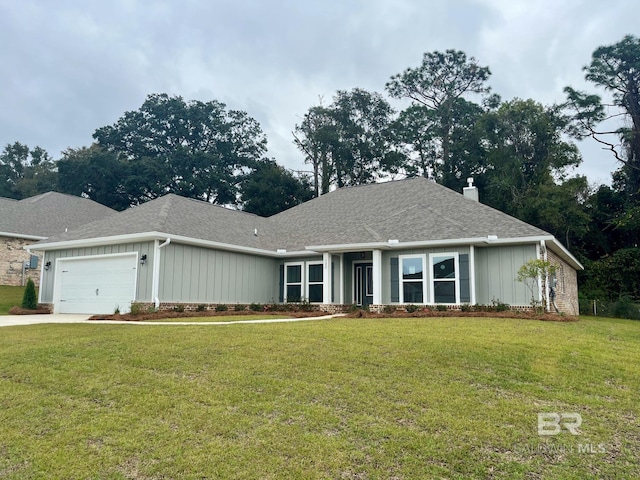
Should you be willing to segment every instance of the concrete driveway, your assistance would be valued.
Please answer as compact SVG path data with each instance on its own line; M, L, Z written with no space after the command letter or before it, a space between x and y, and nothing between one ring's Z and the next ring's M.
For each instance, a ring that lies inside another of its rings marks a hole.
M220 322L173 322L151 321L138 322L105 320L95 321L88 321L91 315L73 314L44 314L40 315L0 315L0 327L9 326L15 326L39 324L68 323L114 324L143 325L171 325L175 326L194 325L222 325L247 324L281 323L326 320L337 317L345 316L344 314L324 315L316 317L291 318L275 319L249 320L230 321Z
M0 315L0 327L7 326L14 326L38 324L49 323L85 323L91 315L67 314L41 314L39 315Z

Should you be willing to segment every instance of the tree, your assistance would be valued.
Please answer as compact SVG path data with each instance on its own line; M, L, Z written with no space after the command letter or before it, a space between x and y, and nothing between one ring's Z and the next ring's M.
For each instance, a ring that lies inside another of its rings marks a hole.
M578 91L570 87L564 88L567 95L566 106L572 114L573 132L578 137L590 136L609 150L622 165L621 169L627 194L634 205L640 203L640 39L627 34L620 42L613 45L599 47L593 52L591 63L584 67L585 79L604 89L612 95L612 105L603 104L601 96ZM612 123L604 121L622 117L624 121L623 126L613 129L599 127L604 122L607 126ZM611 108L615 109L609 114Z
M70 148L63 152L63 157L57 162L59 188L61 192L88 198L116 210L123 210L136 203L137 193L135 187L136 181L136 171L131 172L130 163L126 161L121 161L118 154L106 150L97 144L91 146L74 149Z
M537 310L542 311L546 306L545 300L542 301L536 300L537 294L542 282L548 281L549 277L555 275L556 267L548 261L539 259L531 259L520 267L517 273L517 281L524 282L531 293L531 305Z
M31 278L28 278L23 296L22 305L21 303L22 308L32 310L37 310L37 298L34 283Z
M117 154L120 161L128 165L128 182L125 187L132 197L132 203L140 203L170 192L215 203L236 203L238 199L238 189L244 175L259 162L266 150L266 139L257 121L241 111L227 110L224 104L214 100L209 102L192 101L186 102L179 96L171 97L166 94L149 95L139 110L125 113L114 125L97 129L93 135L100 147L111 153Z
M39 146L31 149L26 145L16 142L12 144L7 144L0 155L0 192L0 197L22 199L50 191L56 190L57 181L55 164L47 152Z
M338 91L328 107L317 106L310 109L300 125L296 125L294 133L294 142L305 155L305 162L312 164L314 169L315 194L328 192L331 184L340 187L376 182L397 161L400 154L394 147L389 127L393 117L393 110L387 101L379 94L356 88L351 91Z
M393 98L409 98L413 107L419 106L423 107L409 112L415 133L428 131L431 145L427 150L433 156L428 163L436 178L444 175L443 170L456 170L449 164L457 159L452 156L452 147L454 140L454 130L460 119L459 112L470 107L469 102L465 102L465 97L471 94L483 95L489 93L490 89L486 84L490 74L489 67L480 67L475 57L468 58L463 51L447 50L443 53L439 52L425 53L421 65L416 68L408 68L403 73L392 76L385 88ZM415 115L422 113L425 125L420 125L419 119ZM416 141L410 143L416 146Z
M266 217L273 215L311 199L314 195L310 184L307 178L297 178L289 171L272 160L266 160L258 164L253 172L247 175L241 186L241 195L244 211Z

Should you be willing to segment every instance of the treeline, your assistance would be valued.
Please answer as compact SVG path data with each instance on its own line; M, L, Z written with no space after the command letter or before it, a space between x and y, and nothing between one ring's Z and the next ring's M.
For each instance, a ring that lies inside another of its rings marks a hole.
M557 105L544 105L532 99L503 100L489 88L490 69L459 50L425 53L421 63L389 78L384 94L355 88L350 91L337 91L329 103L312 106L293 129L293 140L313 172L308 176L292 173L266 157L267 140L258 123L245 112L229 109L219 101L199 102L161 94L149 95L139 110L125 113L115 124L96 129L92 146L67 149L56 162L42 148L31 149L19 143L6 146L0 157L0 172L6 181L0 184L0 197L23 198L52 189L86 197L120 210L171 192L220 204L230 204L260 215L271 215L335 188L409 176L426 176L459 192L471 176L480 190L482 202L555 234L586 266L581 278L581 292L590 298L614 299L624 295L640 301L640 253L637 245L640 229L640 39L627 35L619 43L594 50L590 64L584 67L586 81L606 94L606 100L594 92L581 92L566 86L566 101ZM606 148L602 155L613 155L619 164L610 185L590 185L585 177L573 173L582 160L574 141L590 136ZM396 112L391 101L407 107Z

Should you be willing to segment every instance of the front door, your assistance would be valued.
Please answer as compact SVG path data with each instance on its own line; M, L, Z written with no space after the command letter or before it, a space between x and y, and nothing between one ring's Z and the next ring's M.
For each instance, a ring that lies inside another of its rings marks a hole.
M354 303L358 306L367 306L372 304L373 300L373 268L372 263L354 263Z

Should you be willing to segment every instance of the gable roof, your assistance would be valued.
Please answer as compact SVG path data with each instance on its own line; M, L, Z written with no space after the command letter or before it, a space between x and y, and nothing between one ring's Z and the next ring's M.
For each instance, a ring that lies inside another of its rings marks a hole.
M383 183L338 189L268 218L170 194L55 236L39 244L44 249L65 248L71 245L98 244L171 237L178 241L274 255L293 255L305 251L334 251L399 246L473 243L478 244L532 242L539 240L553 240L555 248L579 268L579 262L549 233L421 177Z
M501 238L517 238L549 235L548 233L497 210L477 202L423 177L419 177L383 183L339 189L271 217L278 225L280 230L287 230L287 236L282 238L283 248L298 249L305 246L314 245L356 244L397 240L405 242L431 241L476 238L486 238L491 235Z
M66 230L72 230L87 222L112 215L116 211L89 199L55 192L48 192L21 200L0 198L0 234L18 238L43 239Z

